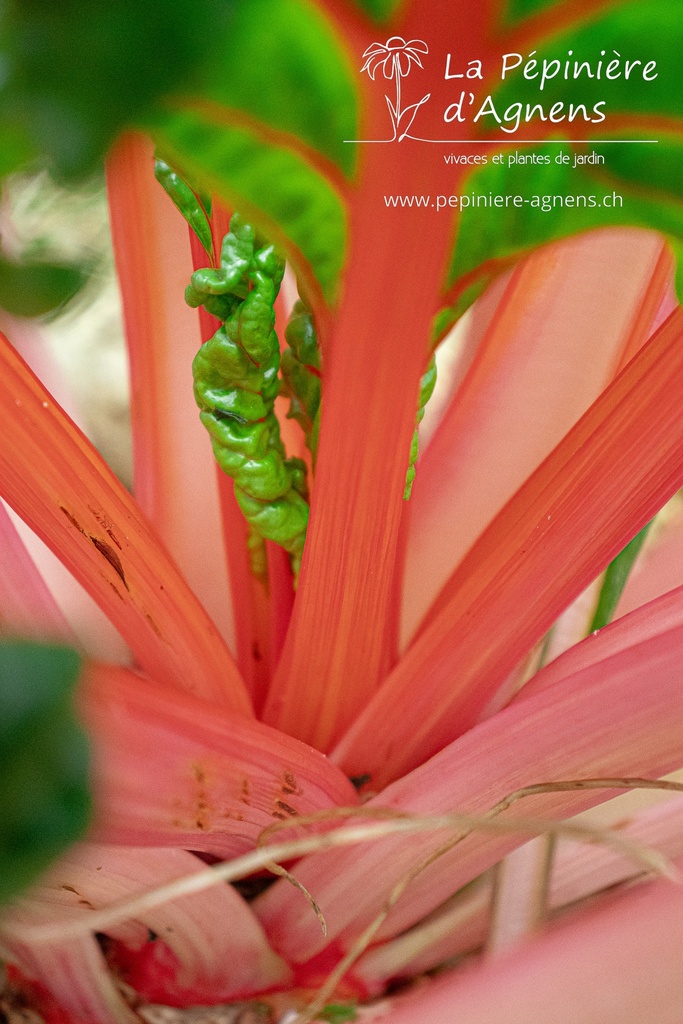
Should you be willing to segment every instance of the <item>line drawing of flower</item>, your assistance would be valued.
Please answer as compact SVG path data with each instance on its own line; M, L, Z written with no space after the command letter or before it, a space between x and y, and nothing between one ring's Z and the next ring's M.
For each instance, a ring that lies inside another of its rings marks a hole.
M374 82L378 69L382 69L384 78L388 80L395 79L396 85L395 104L385 95L392 122L393 134L392 139L385 141L402 141L407 135L418 110L430 97L431 93L427 93L420 101L401 109L401 79L408 76L413 62L422 69L424 66L420 58L420 54L426 55L429 51L426 43L419 39L406 40L400 36L392 36L383 43L374 43L367 47L362 56L365 60L360 73L367 71L370 77ZM399 127L408 114L408 119L399 136Z

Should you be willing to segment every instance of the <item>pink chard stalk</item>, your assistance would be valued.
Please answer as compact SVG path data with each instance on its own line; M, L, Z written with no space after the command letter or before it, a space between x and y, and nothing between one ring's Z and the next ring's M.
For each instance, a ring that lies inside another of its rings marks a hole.
M82 175L103 157L130 366L135 485L132 496L18 353L25 316L48 312L79 285L83 269L5 252L0 257L0 481L2 818L0 945L10 979L0 1009L55 1024L375 1022L395 1024L678 1024L683 1017L683 891L676 883L683 856L683 670L683 322L674 287L681 222L683 112L676 74L683 38L682 2L371 0L125 3L105 15L75 1L26 13L10 2L0 18L2 175L45 161L63 177ZM38 569L6 508L11 507L90 596L75 615L49 573ZM123 639L111 655L96 605Z

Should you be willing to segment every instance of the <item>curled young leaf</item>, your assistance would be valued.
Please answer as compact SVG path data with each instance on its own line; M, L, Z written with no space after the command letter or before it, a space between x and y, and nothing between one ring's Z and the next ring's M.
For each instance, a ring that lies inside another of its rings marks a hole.
M256 248L254 228L235 214L222 245L220 268L195 271L185 297L191 306L202 304L225 322L202 347L193 361L194 389L201 419L210 434L215 457L222 469L234 479L236 499L252 530L250 549L254 574L263 574L262 549L253 534L278 543L289 552L296 577L300 563L308 518L308 507L305 497L305 468L299 459L286 459L273 404L279 392L280 355L273 307L285 267L271 245Z
M409 467L406 474L406 480L403 498L409 500L416 472L415 465L418 456L419 444L418 426L424 417L426 406L434 390L436 384L437 370L434 356L432 356L425 372L421 379L416 418L416 426L411 445Z
M281 355L281 368L285 394L290 398L290 409L288 416L298 422L304 432L307 447L311 452L314 464L316 459L321 395L320 370L321 366L320 355L312 313L301 300L295 304L285 332L285 337L289 346Z
M210 215L210 200L200 197L181 176L160 158L156 156L155 163L155 176L189 225L211 259L212 253L212 238L211 229L207 215Z

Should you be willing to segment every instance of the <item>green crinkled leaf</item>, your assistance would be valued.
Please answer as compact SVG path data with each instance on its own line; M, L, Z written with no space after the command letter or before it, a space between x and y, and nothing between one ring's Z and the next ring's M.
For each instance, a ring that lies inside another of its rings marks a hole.
M65 848L83 834L90 818L90 800L88 784L89 755L86 739L73 716L71 705L74 686L80 670L80 660L74 651L56 646L14 642L0 644L0 902L5 902L29 884Z
M509 261L533 248L585 230L626 225L657 230L674 239L683 237L683 203L675 196L652 195L611 174L602 174L602 166L593 170L554 162L559 152L569 152L567 147L547 144L518 152L550 158L550 164L501 166L490 163L469 177L461 191L468 195L519 195L524 199L521 207L467 207L462 213L449 278L450 286L466 275L469 288L473 280L491 273L490 261ZM613 147L596 145L591 149L605 156L606 169L612 158ZM601 204L606 196L611 202L614 192L623 197L623 207L606 207ZM594 197L596 206L580 205L572 197ZM540 206L531 205L538 199ZM507 156L514 156L512 148Z
M205 206L189 185L171 167L158 157L155 161L155 176L195 234L210 258L213 251L212 234L207 215L210 209L206 210Z
M73 297L83 284L86 277L86 269L78 265L58 264L48 262L16 263L0 258L0 308L15 315L26 317L40 316L57 308Z
M354 169L355 147L342 141L357 137L356 73L339 41L320 9L305 0L250 0L236 9L229 35L215 52L201 84L201 94L212 101L244 111L270 126L296 135L335 162L349 175Z
M0 9L0 65L8 72L0 87L0 102L5 117L25 127L37 150L52 160L56 169L64 176L81 175L93 168L120 129L138 120L161 95L191 83L191 73L200 61L211 59L213 44L225 34L233 6L232 0L148 0L116 0L112 4L89 0L5 0Z
M198 113L183 112L158 119L154 131L159 147L173 166L177 166L208 191L218 193L245 214L262 211L300 251L309 263L326 297L332 300L343 263L346 240L345 208L341 199L330 183L294 152L262 141L245 129L218 125Z
M363 12L375 21L381 23L389 20L398 10L401 5L402 0L355 0L356 6L360 8Z

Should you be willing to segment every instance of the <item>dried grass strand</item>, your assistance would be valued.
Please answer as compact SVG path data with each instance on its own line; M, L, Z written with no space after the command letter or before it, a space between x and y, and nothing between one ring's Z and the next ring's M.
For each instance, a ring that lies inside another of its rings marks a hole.
M305 1010L300 1013L293 1024L312 1024L331 997L344 976L367 949L382 925L406 889L424 870L451 850L475 830L469 829L464 833L445 844L422 861L396 883L379 913L356 939L346 954L330 974L314 999ZM633 777L618 778L614 777L577 780L560 780L555 782L533 784L519 789L506 796L489 810L485 816L490 821L521 799L551 792L563 792L596 789L649 789L683 793L683 784L665 780L651 780ZM601 839L584 837L584 841L596 843L600 842L619 848L622 837L612 829L596 829L604 834ZM543 834L555 844L563 834L567 838L582 838L577 835L572 837L566 829L577 827L558 822L564 830L548 828ZM678 875L675 869L672 875L669 870L663 873L678 882ZM285 826L278 824L265 830L272 833ZM659 856L656 851L648 851Z
M429 865L476 830L500 834L549 835L609 846L653 872L678 881L678 875L672 863L657 851L612 830L586 824L548 821L529 817L512 821L496 820L496 816L518 799L548 791L587 788L649 788L683 792L683 784L635 779L590 779L537 784L515 791L484 815L454 813L435 816L415 815L386 808L354 807L336 808L275 823L262 832L259 843L279 831L337 819L380 818L369 824L349 825L323 834L264 846L234 859L210 867L88 914L82 919L27 925L5 922L1 929L7 939L35 944L57 942L108 928L125 920L137 917L167 901L198 892L220 883L237 881L272 864L338 847L376 840L397 834L458 829L460 834L426 858L396 884L387 901L391 903L382 920L411 881Z

